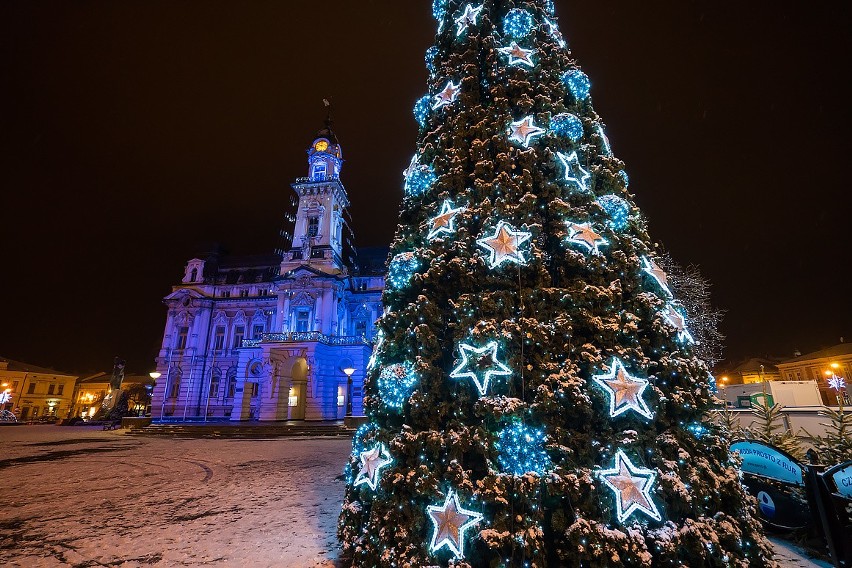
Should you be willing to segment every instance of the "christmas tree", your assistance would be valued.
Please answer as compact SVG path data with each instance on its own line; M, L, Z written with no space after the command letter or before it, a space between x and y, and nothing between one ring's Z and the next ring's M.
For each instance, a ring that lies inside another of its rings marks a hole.
M591 105L589 78L576 65L557 26L552 0L434 0L433 13L438 22L436 45L428 50L429 94L417 102L414 115L421 127L415 155L405 173L405 194L392 250L378 341L365 386L368 422L356 433L339 533L350 566L388 566L772 566L771 555L728 452L728 441L718 427L706 422L713 382L705 364L694 355L688 322L672 294L643 220L629 193L624 165L612 154L603 123Z

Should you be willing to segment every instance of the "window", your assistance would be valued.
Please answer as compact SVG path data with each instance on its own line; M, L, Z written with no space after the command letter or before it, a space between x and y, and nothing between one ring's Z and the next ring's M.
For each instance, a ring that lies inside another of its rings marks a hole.
M308 237L317 237L319 230L319 217L310 217L308 220Z
M312 181L325 181L327 174L327 164L323 162L316 162L312 168Z
M296 313L295 332L305 332L309 331L310 309L308 308L299 308Z
M218 396L221 374L220 370L217 367L212 370L209 392L209 398L217 398Z
M14 381L12 385L12 391L15 392L17 391L19 385L19 381Z
M64 389L64 384L60 384L58 385L57 394L59 396L63 395Z
M193 268L191 272L191 282L196 282L197 280L198 274L198 270L197 268Z
M224 290L226 291L222 291L222 297L225 298L230 298L231 296L231 292L228 290Z
M225 335L225 326L217 326L215 331L214 346L214 350L220 351L224 349Z
M35 393L36 383L30 383L28 387L27 394L33 394Z
M54 384L50 384L48 387L48 395L53 395L55 392L56 385Z
M169 398L175 399L178 398L180 390L180 384L179 380L175 380L171 386L170 395L169 393Z
M245 326L238 326L235 328L234 337L233 348L238 348L242 347L242 343L245 335Z
M242 289L244 290L240 290L240 297L243 298L247 298L249 295L249 290L247 289Z
M178 350L182 350L186 349L189 327L180 327L178 333L176 348Z
M253 327L252 331L252 335L253 339L260 339L264 332L264 325L260 324L255 324Z
M367 320L359 320L355 322L355 337L366 337L367 329Z
M259 392L259 383L256 382L252 383L247 383L251 385L251 397L254 398L258 396Z

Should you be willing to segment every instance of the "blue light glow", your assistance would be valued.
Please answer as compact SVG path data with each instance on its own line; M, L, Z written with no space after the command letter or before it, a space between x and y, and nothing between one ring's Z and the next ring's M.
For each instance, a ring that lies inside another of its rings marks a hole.
M394 256L390 263L389 268L387 282L395 289L401 289L408 285L412 277L417 271L419 267L419 262L413 252L405 252Z
M580 165L578 154L575 151L570 154L565 154L557 151L557 156L565 169L564 180L567 184L575 184L580 191L588 191L588 182L591 178L591 174Z
M442 22L446 15L448 0L433 0L432 7L432 12L433 16L437 21Z
M376 424L372 422L367 422L359 427L356 431L353 437L353 456L359 456L362 452L366 451L368 445L374 445L376 432L378 428Z
M437 179L432 167L419 164L419 158L416 154L412 159L408 169L404 170L405 182L404 189L408 196L417 196L421 195L430 189Z
M581 139L584 133L583 122L576 116L569 113L562 113L555 116L551 119L550 129L558 135L568 138L574 143Z
M377 383L379 394L384 404L390 408L398 410L403 408L406 403L413 392L419 378L415 372L412 364L407 363L401 364L393 364L383 368L380 373Z
M708 374L708 383L710 391L715 394L718 393L718 386L716 378L711 374Z
M662 518L650 494L656 479L656 471L649 469L635 467L622 450L617 450L614 468L598 471L597 475L604 483L613 492L616 504L617 516L619 523L623 523L635 512L642 513L659 522Z
M495 445L499 452L498 461L503 471L518 476L532 472L541 476L552 467L552 462L545 449L545 444L547 437L543 430L530 427L522 423L518 422L505 427L500 433Z
M630 217L631 207L629 203L623 199L615 195L606 195L597 199L597 202L607 214L610 218L609 223L612 228L620 231L625 229L628 225Z
M468 378L472 379L481 396L485 396L492 378L500 376L511 376L512 372L509 367L497 360L498 343L493 341L481 348L476 348L468 344L462 343L458 345L462 360L449 376L453 378ZM491 357L487 362L486 357Z
M547 14L551 16L555 16L555 8L553 0L545 0L544 3L544 9Z
M422 129L426 126L431 111L432 103L432 97L427 95L419 99L414 106L414 117Z
M622 170L617 174L622 181L625 188L625 189L629 187L629 176L626 171Z
M579 70L572 70L564 73L562 80L565 85L569 90L576 101L583 101L588 98L591 86L590 80L586 74Z
M508 12L503 21L503 35L514 38L524 38L530 34L535 24L533 16L526 10L514 8Z
M697 439L700 439L707 435L710 431L706 426L700 423L692 423L686 427L686 430L693 434Z
M436 60L438 53L438 49L436 46L432 46L426 51L425 58L425 63L428 70L430 74L434 74L436 70Z

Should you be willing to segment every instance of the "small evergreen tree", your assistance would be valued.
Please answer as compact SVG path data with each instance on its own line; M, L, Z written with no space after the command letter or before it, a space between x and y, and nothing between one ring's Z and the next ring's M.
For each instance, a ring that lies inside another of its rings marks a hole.
M852 415L845 410L843 393L838 388L838 410L825 406L820 412L821 417L828 418L829 423L820 423L827 429L827 435L818 437L812 437L814 446L822 463L831 466L836 465L852 460Z

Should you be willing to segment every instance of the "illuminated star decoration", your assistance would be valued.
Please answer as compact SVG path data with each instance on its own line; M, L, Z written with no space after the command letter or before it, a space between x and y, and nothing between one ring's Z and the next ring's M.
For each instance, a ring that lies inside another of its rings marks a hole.
M0 392L0 404L5 404L11 401L11 394L9 390L4 391Z
M430 545L430 552L435 553L445 546L459 559L464 558L464 547L465 531L480 522L483 518L482 514L462 508L459 502L458 496L452 489L447 496L443 506L432 505L427 507L428 514L434 526L434 530Z
M563 36L555 22L549 19L545 19L545 25L547 26L549 35L551 36L560 48L564 48L567 46L567 42L565 41Z
M513 44L509 47L497 48L498 52L509 57L509 65L525 65L532 68L535 64L532 59L532 55L536 54L536 50L525 49L519 46L516 41L511 43Z
M354 483L355 486L366 484L375 492L380 476L380 470L384 467L392 463L390 456L383 444L379 444L371 450L364 451L360 455L361 469Z
M458 18L455 21L457 25L457 36L462 35L469 26L475 26L479 15L483 9L482 5L474 9L470 3L465 8L463 14Z
M578 155L576 150L569 155L557 151L557 155L565 168L565 174L564 181L575 184L580 190L584 191L588 190L588 181L592 175L580 165Z
M519 143L528 148L534 137L540 136L547 131L535 125L532 116L528 116L519 121L511 123L509 140L515 142Z
M599 471L597 475L613 492L615 497L618 521L623 524L634 512L640 512L657 521L662 518L650 494L651 490L656 478L656 474L653 470L635 467L621 449L616 452L616 462L612 469Z
M654 279L664 291L666 295L672 297L673 295L670 290L668 284L668 278L666 273L654 260L647 257L642 257L641 261L642 265L642 270L654 278Z
M599 234L592 230L589 223L580 224L569 222L567 225L569 232L568 242L575 244L580 245L587 249L594 254L600 254L599 247L605 245L609 245L608 241Z
M440 213L430 221L431 227L426 240L431 240L442 234L453 234L455 231L455 219L458 214L466 209L464 207L454 208L451 202L445 201L442 206Z
M677 339L682 343L695 343L695 340L687 328L684 316L672 305L668 304L662 315L666 322L677 330Z
M526 261L521 250L519 250L520 246L531 238L531 233L522 231L517 231L510 225L504 221L500 221L495 231L494 235L481 238L476 241L478 245L489 250L490 254L489 262L491 269L497 268L504 262L514 262L520 265L524 265Z
M460 85L456 85L453 81L449 81L448 83L442 91L433 97L437 101L433 104L432 109L436 110L443 107L448 106L455 102L458 98L461 90Z
M833 376L827 379L828 385L832 390L839 391L845 389L846 385L844 378L834 374ZM2 394L0 394L0 398L2 398Z
M493 341L480 349L467 344L460 344L459 349L462 359L461 363L450 374L450 378L471 378L481 395L485 397L491 378L498 376L509 376L513 373L510 368L497 360L498 343ZM484 362L486 355L490 355L490 361Z
M629 375L621 361L613 357L610 373L592 376L594 381L605 389L610 399L610 416L614 418L631 410L649 419L653 418L653 414L650 410L642 397L642 395L649 385L647 380L633 377Z

